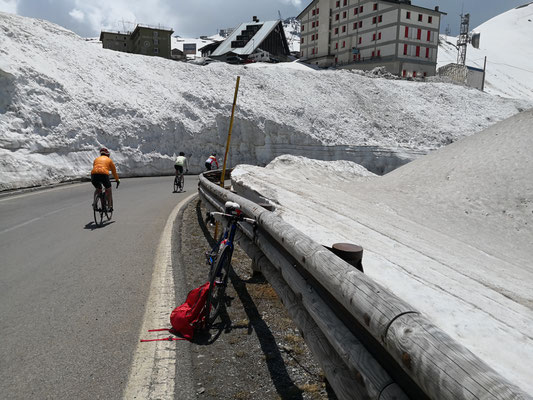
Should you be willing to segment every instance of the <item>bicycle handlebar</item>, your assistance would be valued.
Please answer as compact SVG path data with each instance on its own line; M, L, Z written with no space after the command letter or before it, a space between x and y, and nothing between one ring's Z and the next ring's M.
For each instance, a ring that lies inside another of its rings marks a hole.
M227 213L217 212L208 212L208 219L209 217L213 218L215 215L218 216L224 217L229 219L233 219L237 221L242 221L247 222L251 224L255 224L256 220L254 219L245 217L241 215L225 214Z

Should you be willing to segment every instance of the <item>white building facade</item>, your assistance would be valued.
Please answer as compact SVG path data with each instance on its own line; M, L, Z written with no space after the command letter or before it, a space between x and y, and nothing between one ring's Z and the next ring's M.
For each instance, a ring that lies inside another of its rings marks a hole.
M331 67L368 70L383 65L390 73L405 77L435 76L441 13L437 7L433 10L412 5L409 0L313 0L297 17L301 24L301 33L300 56L303 61L323 67Z

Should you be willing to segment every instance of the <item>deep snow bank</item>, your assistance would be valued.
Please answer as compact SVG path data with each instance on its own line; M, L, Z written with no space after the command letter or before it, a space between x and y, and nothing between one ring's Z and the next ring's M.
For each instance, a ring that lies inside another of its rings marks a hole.
M531 334L533 323L533 184L532 134L533 109L516 115L485 130L422 157L383 176L374 176L349 164L330 164L286 156L278 158L264 168L247 165L237 166L232 176L232 182L239 193L267 198L276 204L276 211L285 220L321 244L329 246L336 242L352 242L363 246L365 273L432 319L438 326L528 393L533 393L531 374L533 355L533 338Z
M221 154L226 142L236 77L242 76L233 134L230 164L244 163L264 165L280 154L291 153L329 160L342 159L354 160L377 172L387 171L430 150L476 132L533 104L526 101L502 99L454 85L373 79L346 71L320 71L289 68L281 64L260 68L213 63L204 67L162 59L109 51L49 22L0 13L0 189L19 187L87 175L98 148L103 145L110 147L120 175L146 175L172 172L172 156L182 150L190 156L191 172L200 172L206 155L213 150Z

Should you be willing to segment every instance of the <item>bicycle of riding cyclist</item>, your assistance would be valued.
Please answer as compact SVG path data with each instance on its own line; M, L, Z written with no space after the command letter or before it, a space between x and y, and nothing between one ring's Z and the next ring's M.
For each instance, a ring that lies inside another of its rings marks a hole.
M93 168L91 172L91 182L95 188L95 195L101 193L102 185L105 187L106 202L111 213L113 210L113 203L111 185L109 177L109 172L111 171L116 181L116 187L118 188L120 182L118 174L117 174L115 165L111 159L109 150L104 147L100 149L100 156L95 159L93 163Z

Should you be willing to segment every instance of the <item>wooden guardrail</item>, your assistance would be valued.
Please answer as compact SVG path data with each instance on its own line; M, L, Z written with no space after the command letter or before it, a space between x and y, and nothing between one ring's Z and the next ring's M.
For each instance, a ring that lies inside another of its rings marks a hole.
M324 371L339 399L443 399L447 400L480 399L533 399L502 377L485 363L434 325L408 304L390 293L383 287L266 209L217 185L212 171L208 178L201 175L198 189L201 198L208 208L222 210L226 200L238 202L245 213L258 221L258 228L254 233L243 223L241 228L245 234L239 243L251 257L280 297Z

